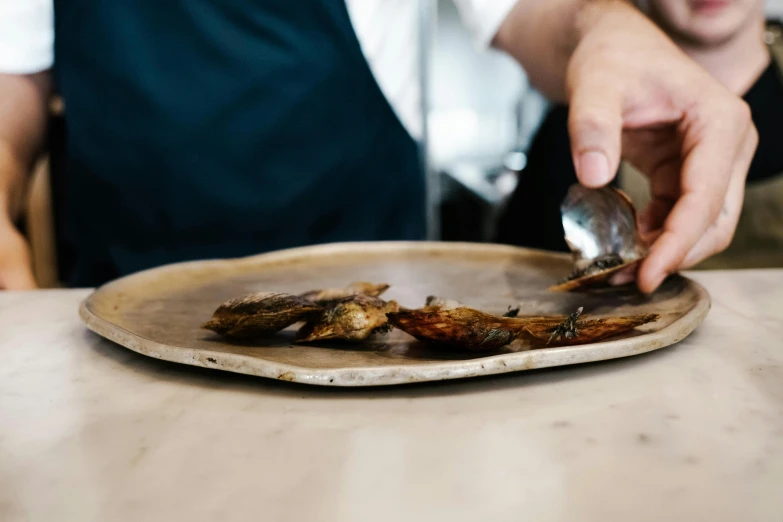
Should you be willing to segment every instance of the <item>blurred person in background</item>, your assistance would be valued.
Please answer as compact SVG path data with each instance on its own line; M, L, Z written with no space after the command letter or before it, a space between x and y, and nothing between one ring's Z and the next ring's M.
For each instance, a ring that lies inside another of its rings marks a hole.
M698 264L699 268L768 267L783 266L783 149L780 145L780 126L783 121L783 32L778 22L765 19L765 6L763 0L644 0L636 3L682 50L731 91L743 97L749 105L759 136L759 143L748 172L743 208L733 241L726 250ZM537 248L566 251L559 206L570 185L578 180L571 157L571 141L568 134L569 108L563 104L556 104L550 109L530 148L527 166L521 174L519 184L499 224L498 241ZM613 183L627 192L639 209L649 213L666 212L672 202L665 195L666 187L656 187L653 176L652 190L639 170L626 163ZM537 223L535 227L520 227L524 222Z
M194 259L234 257L307 244L341 241L420 239L425 237L425 186L417 142L421 118L416 87L416 1L376 0L158 1L0 0L0 139L0 288L34 288L27 245L14 224L26 172L43 146L47 102L53 89L64 102L66 141L65 168L53 182L59 264L63 281L70 286L88 286L161 264ZM572 137L580 182L593 187L610 182L619 163L621 135L652 161L670 153L671 145L685 140L690 146L677 152L678 166L659 175L672 186L673 209L655 225L663 232L639 270L638 285L652 292L667 274L724 248L737 222L747 168L757 139L745 104L702 71L630 4L617 0L457 0L458 7L480 46L492 45L518 59L538 88L555 100L568 101L572 109ZM659 135L658 144L647 144L622 131L629 126Z

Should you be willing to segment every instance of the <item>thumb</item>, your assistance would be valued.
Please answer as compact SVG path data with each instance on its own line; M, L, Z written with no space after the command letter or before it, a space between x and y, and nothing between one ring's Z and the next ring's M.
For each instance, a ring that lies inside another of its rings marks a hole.
M594 80L580 81L571 90L568 126L573 158L578 180L587 187L599 187L608 184L614 177L619 166L623 125L621 96L613 87Z

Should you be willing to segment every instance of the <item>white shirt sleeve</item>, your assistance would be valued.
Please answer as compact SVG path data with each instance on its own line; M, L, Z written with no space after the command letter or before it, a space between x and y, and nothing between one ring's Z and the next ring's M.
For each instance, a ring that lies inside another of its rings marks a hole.
M500 26L518 0L454 0L464 23L473 36L474 43L481 49L488 48Z
M353 27L365 57L380 89L392 107L401 122L415 140L421 137L423 127L418 59L419 36L418 31L419 0L346 0L346 4Z
M53 0L0 0L0 73L21 74L29 74L42 71L51 67L53 63L53 47L54 37L53 14Z

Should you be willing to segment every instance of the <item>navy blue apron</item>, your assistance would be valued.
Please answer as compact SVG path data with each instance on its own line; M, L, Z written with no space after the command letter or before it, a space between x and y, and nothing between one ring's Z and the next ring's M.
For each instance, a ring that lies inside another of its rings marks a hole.
M67 150L65 172L54 184L61 277L70 286L95 285L125 274L166 263L195 259L235 257L301 245L340 241L422 239L425 234L425 191L417 147L382 94L364 58L343 0L55 0L55 81L66 107Z

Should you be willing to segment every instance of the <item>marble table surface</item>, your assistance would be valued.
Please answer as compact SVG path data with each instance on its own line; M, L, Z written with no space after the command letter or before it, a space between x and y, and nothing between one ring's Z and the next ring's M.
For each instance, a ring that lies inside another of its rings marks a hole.
M783 520L783 269L690 274L711 293L714 305L703 325L680 344L638 356L612 361L469 380L378 389L322 389L178 365L143 357L89 333L78 320L77 306L88 292L76 290L0 293L0 521L42 521L407 521L774 521Z

